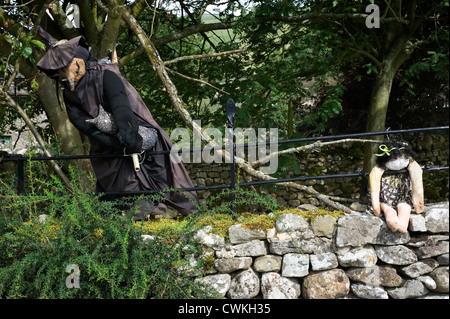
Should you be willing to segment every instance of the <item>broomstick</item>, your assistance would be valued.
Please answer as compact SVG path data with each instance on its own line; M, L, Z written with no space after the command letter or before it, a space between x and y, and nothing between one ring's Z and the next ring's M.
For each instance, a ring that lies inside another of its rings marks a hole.
M137 153L135 153L131 154L131 155L133 162L135 172L139 172L140 170L140 166L139 162L138 155Z

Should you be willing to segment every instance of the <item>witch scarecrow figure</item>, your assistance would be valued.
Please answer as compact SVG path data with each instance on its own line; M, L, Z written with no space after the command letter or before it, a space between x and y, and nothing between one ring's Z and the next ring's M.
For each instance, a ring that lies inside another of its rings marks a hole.
M110 158L92 158L91 163L97 180L96 187L98 192L132 192L150 190L162 190L170 188L192 188L193 185L183 164L173 162L167 154L151 155L147 152L168 151L172 149L172 143L168 135L156 122L136 89L121 75L117 63L100 63L91 56L90 49L84 37L79 36L69 40L58 41L41 28L38 31L47 47L46 53L37 64L38 68L48 76L62 83L64 100L69 119L78 130L90 138L90 154L104 155L109 154L140 154L140 162L137 170L130 156ZM136 203L138 212L133 215L134 220L142 220L150 216L163 214L169 205L183 215L187 215L197 210L198 199L195 191L173 191L163 193L164 199L158 202L142 199Z
M388 227L394 232L407 233L411 212L414 208L415 213L419 214L423 213L424 197L422 177L422 170L420 166L414 159L416 154L408 143L401 141L386 141L379 145L379 153L375 154L376 158L376 165L371 171L369 178L369 191L368 198L371 204L371 210L375 216L381 216L383 212ZM406 173L398 173L398 171L406 169Z

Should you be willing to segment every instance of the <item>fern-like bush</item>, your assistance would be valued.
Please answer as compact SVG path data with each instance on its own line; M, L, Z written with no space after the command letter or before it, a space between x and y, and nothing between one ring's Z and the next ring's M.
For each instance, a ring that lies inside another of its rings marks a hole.
M133 222L132 217L136 209L134 204L141 198L131 198L113 202L103 200L93 191L95 181L70 166L67 171L74 189L69 191L43 161L30 161L26 165L26 194L16 194L15 176L0 175L0 298L175 298L215 298L216 292L194 281L195 277L211 268L211 256L203 252L203 247L195 235L200 228L210 225L221 235L226 237L227 228L237 222L243 221L254 228L275 221L263 215L257 219L244 211L249 207L256 207L265 212L272 212L280 208L272 195L263 196L238 187L235 191L226 190L210 198L206 204L199 208L200 213L175 219L162 219L154 221ZM233 213L231 199L233 191L236 199L237 213ZM146 196L151 201L157 201L161 195ZM148 239L142 234L150 234L152 238Z
M189 255L201 255L201 245L193 239L196 229L193 223L185 223L183 228L163 228L153 240L146 240L141 236L143 232L132 219L133 207L128 211L121 211L116 203L100 200L98 195L80 186L81 176L70 168L70 177L74 187L74 191L67 191L57 177L44 178L45 174L34 167L27 170L29 183L27 195L17 195L6 177L0 177L0 298L196 298L211 297L211 292L196 283L185 269L194 267L189 264ZM79 289L75 284L73 265L79 270ZM197 267L202 267L200 260ZM37 165L30 162L28 166Z

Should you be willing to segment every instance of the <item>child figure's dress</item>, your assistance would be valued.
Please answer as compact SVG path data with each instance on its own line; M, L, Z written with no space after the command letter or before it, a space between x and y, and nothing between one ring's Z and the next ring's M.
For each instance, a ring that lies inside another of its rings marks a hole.
M411 182L409 174L399 174L389 175L384 173L381 180L380 197L380 203L384 203L395 209L399 203L406 203L413 207L412 202Z
M408 173L394 174L390 174L390 172L395 172L384 168L386 170L383 174L381 179L380 192L380 204L384 203L395 209L399 203L406 203L413 207L412 200L412 185L410 177ZM370 186L369 191L367 197L368 202L371 203L371 197ZM372 211L372 206L369 205L371 213Z

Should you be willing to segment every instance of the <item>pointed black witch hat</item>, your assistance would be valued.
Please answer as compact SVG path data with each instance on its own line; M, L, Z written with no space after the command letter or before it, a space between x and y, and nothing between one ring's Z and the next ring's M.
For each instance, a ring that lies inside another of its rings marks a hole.
M75 57L82 51L89 53L89 47L87 41L82 35L69 40L57 40L42 28L40 26L37 31L41 37L43 42L46 46L47 50L45 54L37 64L38 68L51 78L58 78L59 76L57 70L66 67L72 60Z

